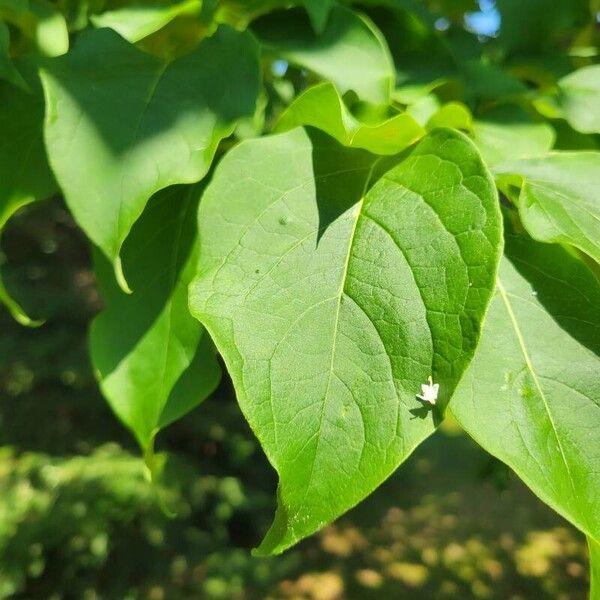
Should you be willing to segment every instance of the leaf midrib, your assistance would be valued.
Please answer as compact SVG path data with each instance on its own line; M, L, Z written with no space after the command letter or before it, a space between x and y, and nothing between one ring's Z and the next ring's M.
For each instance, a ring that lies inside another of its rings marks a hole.
M154 98L160 83L167 69L171 65L171 61L165 61L160 63L155 76L151 83L143 100L142 110L136 123L129 141L129 146L133 147L137 139L142 122ZM117 238L115 242L116 247L114 250L115 254L119 254L122 242L122 232L121 234L122 225L124 197L124 189L125 177L128 171L123 167L121 175L119 205L117 215Z
M376 166L384 157L378 157L371 165L365 179L365 183L359 200L356 205L354 219L350 235L346 257L342 272L340 287L337 296L338 300L334 318L334 328L332 338L332 345L331 356L326 387L323 397L321 411L319 417L319 424L317 429L315 449L309 475L302 502L298 504L299 507L295 514L290 520L291 523L302 509L304 502L311 488L315 465L319 449L322 428L326 405L333 374L336 351L336 344L342 300L344 296L348 270L358 224L364 203L364 200Z
M575 499L577 497L577 493L572 475L563 446L559 437L557 428L550 410L549 404L544 391L541 385L529 354L522 331L517 320L515 313L508 297L508 293L504 287L499 276L497 279L497 287L510 319L528 370L531 374L532 378L542 400L555 438L568 476L569 482L573 491Z

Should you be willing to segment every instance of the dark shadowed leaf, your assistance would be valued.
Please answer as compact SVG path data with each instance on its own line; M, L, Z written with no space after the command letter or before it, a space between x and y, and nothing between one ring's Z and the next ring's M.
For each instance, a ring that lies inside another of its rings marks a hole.
M44 104L40 82L34 67L29 64L21 63L21 68L26 77L29 92L0 79L0 146L0 231L12 215L20 208L32 202L45 199L57 191L55 180L49 168L43 142L43 122ZM14 301L0 281L0 301L6 305L17 321L26 325L35 324Z
M173 186L156 194L134 227L124 246L122 256L125 272L134 289L134 294L126 294L116 285L111 266L99 252L96 258L96 270L106 308L94 321L91 330L91 355L104 395L119 418L132 430L143 449L148 449L159 429L182 416L201 402L215 389L220 377L220 371L208 338L199 322L190 315L187 304L188 286L196 269L197 256L196 215L201 189L197 186Z
M334 83L342 95L351 90L363 100L377 104L388 104L395 81L394 66L383 35L368 18L346 7L337 6L332 9L322 34L316 34L307 19L303 21L301 12L281 12L257 22L254 28L263 46L269 51Z

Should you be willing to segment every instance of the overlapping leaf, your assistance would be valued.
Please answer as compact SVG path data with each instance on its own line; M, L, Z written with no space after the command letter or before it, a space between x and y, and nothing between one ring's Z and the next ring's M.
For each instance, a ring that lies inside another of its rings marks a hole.
M473 361L452 399L451 409L461 424L486 450L511 466L538 496L597 542L600 538L600 447L597 440L600 426L600 282L585 265L559 246L537 243L524 235L518 236L508 231L506 245L506 257L501 265L496 294L485 322L483 335Z
M470 131L473 125L473 120L472 115L468 108L463 104L459 102L450 102L440 107L440 109L429 118L426 125L429 130L439 127L449 127L461 130Z
M0 20L0 78L10 82L27 90L27 85L18 70L14 65L9 53L10 37L9 30L5 23Z
M600 152L556 152L543 157L506 163L497 166L494 170L503 189L516 200L524 225L532 236L539 241L564 243L574 245L600 263ZM517 193L512 186L517 186Z
M0 154L0 231L12 215L20 208L32 202L47 198L56 191L56 184L47 162L43 141L43 124L44 102L39 80L32 65L23 63L21 67L27 79L28 92L5 81L0 80ZM6 305L17 320L26 325L34 324L9 295L4 287L0 282L0 301Z
M521 0L497 0L497 6L501 16L502 22L499 33L498 42L511 54L530 56L555 51L563 39L578 27L585 25L589 20L589 0L532 0L525 2Z
M287 133L240 144L224 158L205 194L199 214L201 248L199 276L191 286L191 310L209 330L233 378L240 405L280 477L277 515L258 552L277 554L350 508L380 484L435 427L478 342L480 322L492 292L501 243L499 210L494 186L472 143L460 133L438 129L419 143L411 155L376 182L371 180L381 160L364 151L345 148L316 130L296 129ZM415 396L431 374L440 385L438 407L424 406Z
M321 33L324 29L331 10L335 4L335 0L303 0L303 3L308 13L314 28L317 33Z
M246 28L251 21L269 12L301 5L305 8L315 32L320 34L325 26L330 11L336 0L220 0L215 7L215 17L217 21L229 23L238 28Z
M162 61L138 50L107 28L83 33L72 51L65 57L49 62L43 73L47 102L45 136L51 164L70 208L78 222L92 240L119 269L118 259L121 246L151 194L172 184L197 182L209 167L219 141L233 131L236 121L241 117L253 114L260 85L257 47L250 33L238 33L223 25L214 36L203 41L194 52L171 62Z
M55 4L47 0L0 0L0 16L18 27L36 48L44 55L54 57L66 53L69 48L69 36L66 22L63 16Z
M592 65L575 71L564 77L559 81L560 94L559 101L565 116L574 129L584 133L600 133L600 65Z
M544 154L548 152L553 146L555 135L551 126L545 122L535 121L523 109L516 105L503 105L487 112L475 119L472 131L473 138L487 164L491 166L510 160Z
M425 130L407 113L401 113L376 124L361 123L348 109L333 84L326 82L310 88L296 99L281 116L275 130L283 132L298 126L313 126L325 132L346 146L365 149L377 154L396 154L424 136Z
M188 285L195 273L197 259L196 216L200 190L198 186L175 186L157 193L150 201L142 216L134 226L123 250L123 263L125 271L135 290L133 294L126 294L116 285L110 264L98 252L96 270L106 309L93 321L90 340L92 360L100 381L102 391L118 417L132 430L143 449L148 450L157 431L186 413L201 402L218 384L220 373L210 342L199 322L190 315L187 305Z
M182 0L172 4L137 4L127 5L92 16L91 21L97 28L108 27L113 29L130 42L137 42L158 31L179 16L198 14L202 5L201 0Z
M276 55L313 72L319 76L334 83L342 95L352 89L362 100L378 104L388 104L394 85L395 75L394 66L385 39L369 19L346 7L334 6L323 30L319 35L314 32L308 21L304 22L297 14L280 13L262 22L257 23L254 29L264 47Z

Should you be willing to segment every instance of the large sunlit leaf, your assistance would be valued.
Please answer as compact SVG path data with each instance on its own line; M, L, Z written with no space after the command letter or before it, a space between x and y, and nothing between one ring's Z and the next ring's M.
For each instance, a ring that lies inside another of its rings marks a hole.
M499 185L517 202L524 225L532 236L539 241L565 243L575 246L600 262L600 152L556 152L543 157L506 163L497 166L494 170L499 179ZM515 192L512 186L517 186L521 189Z
M220 376L219 368L208 338L199 322L190 315L188 308L188 285L195 273L197 260L196 217L200 190L198 186L174 186L158 193L153 197L125 243L122 255L125 272L134 289L134 294L126 294L116 285L111 266L103 255L97 254L96 270L106 308L94 321L91 330L91 353L102 391L116 414L132 430L143 449L148 450L158 430L180 417L197 405L215 388Z
M342 95L352 89L362 100L378 104L385 104L389 102L394 85L395 73L393 62L383 36L369 19L346 7L337 6L332 9L322 33L316 34L307 19L302 19L302 14L297 12L277 13L258 22L253 28L265 49L276 55L313 72L322 78L333 82Z
M121 36L131 42L137 42L158 31L178 16L198 14L202 6L201 0L182 0L172 4L130 4L92 16L91 21L97 28L106 27L111 28L118 32Z
M600 282L584 264L558 245L540 244L523 235L517 236L507 231L506 256L501 265L496 293L484 324L482 338L471 365L461 382L451 402L451 410L464 428L488 451L509 465L538 496L597 542L600 538L600 447L597 440L600 424Z
M191 183L199 180L209 168L219 141L233 132L237 119L254 114L260 83L257 47L250 33L238 33L223 25L215 35L203 41L194 52L172 62L163 61L138 50L108 28L83 33L71 53L49 63L42 73L47 99L45 135L50 161L69 206L79 224L115 265L119 274L119 254L121 246L152 193L175 183Z
M361 123L348 109L333 84L326 82L310 88L296 99L281 116L276 127L276 131L285 131L301 125L313 126L324 131L346 146L365 149L377 154L396 154L416 141L424 135L425 131L408 113L402 113L376 124Z
M200 240L200 273L190 289L190 308L208 329L231 373L241 407L280 477L276 518L258 553L278 553L343 513L377 487L434 429L478 342L480 323L492 293L501 244L500 218L495 188L473 144L460 133L439 129L422 140L405 160L374 181L380 159L362 150L347 149L317 130L300 129L238 145L223 159L205 193L199 214ZM415 397L431 374L441 389L437 407L430 407Z
M566 118L573 128L584 133L600 133L600 65L592 65L573 72L560 80L559 85L560 91L559 102Z
M15 212L29 203L47 198L57 190L55 181L48 165L43 140L43 124L44 102L40 83L34 68L30 65L23 63L19 66L25 75L29 92L0 79L0 168L0 231ZM10 297L4 286L0 282L0 301L6 305L17 321L26 325L35 324Z

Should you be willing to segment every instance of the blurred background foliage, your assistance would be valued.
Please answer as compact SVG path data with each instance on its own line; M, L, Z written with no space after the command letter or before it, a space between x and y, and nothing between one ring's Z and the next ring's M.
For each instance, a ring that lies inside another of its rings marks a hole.
M254 559L249 550L259 542L271 519L276 478L238 410L228 380L199 408L160 435L157 446L169 453L162 483L155 488L145 480L142 461L130 435L118 423L97 390L86 352L86 334L90 319L100 308L85 241L58 198L23 210L7 228L2 246L10 259L5 268L7 284L18 299L48 321L35 331L22 328L3 312L0 317L0 598L57 600L300 599L320 600L408 598L412 599L451 598L576 600L586 598L588 585L586 546L582 536L533 496L502 464L490 458L450 423L428 441L378 491L330 527L278 558ZM163 507L176 514L168 518Z
M450 423L426 443L379 490L336 523L279 558L257 559L250 554L269 524L274 507L275 476L239 412L228 380L198 409L160 435L157 448L168 453L164 477L156 487L148 484L134 440L119 424L100 395L87 357L88 322L103 307L93 277L88 245L58 198L26 208L11 220L3 235L5 285L29 313L47 320L41 329L23 329L4 311L0 312L0 598L59 600L64 599L274 599L411 598L551 599L575 600L587 597L587 553L584 537L534 497L507 468L488 456ZM596 0L427 0L388 0L388 5L407 9L390 13L379 0L360 4L385 35L398 70L394 99L424 124L445 101L463 100L474 116L473 133L485 153L485 138L507 148L536 131L544 138L546 131L522 129L523 123L548 128L557 148L598 148L598 136L584 136L571 128L556 106L556 81L571 70L597 62L600 6ZM240 138L270 127L286 103L315 80L303 69L265 59L266 112L237 130ZM87 15L123 5L122 0L59 0L73 33L87 26ZM145 49L164 48L166 37L189 36L190 18L186 14L148 42ZM225 0L228 18L247 19L248 3ZM32 41L10 23L14 53ZM256 32L269 28L268 14L253 25Z

